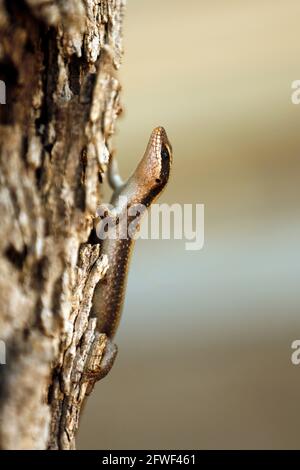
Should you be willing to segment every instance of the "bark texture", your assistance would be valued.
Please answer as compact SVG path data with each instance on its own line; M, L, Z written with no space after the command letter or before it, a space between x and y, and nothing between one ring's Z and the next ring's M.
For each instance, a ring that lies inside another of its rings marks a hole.
M96 208L101 198L101 184L110 151L109 137L113 134L116 117L120 111L119 96L120 86L116 74L122 54L122 23L125 0L0 0L0 79L6 84L6 104L0 106L0 338L6 345L6 365L0 365L0 444L2 449L71 449L75 447L75 437L82 404L97 379L97 371L107 338L97 331L95 318L89 317L94 286L104 275L108 267L106 258L99 253L99 245L88 244Z

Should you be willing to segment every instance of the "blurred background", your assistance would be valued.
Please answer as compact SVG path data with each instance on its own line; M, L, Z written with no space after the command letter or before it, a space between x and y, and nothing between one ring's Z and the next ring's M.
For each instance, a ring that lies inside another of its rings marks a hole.
M129 449L300 448L299 431L300 405L300 368L291 363L291 342L300 338L300 298L299 289L300 267L300 213L299 194L300 172L300 107L291 104L291 82L300 78L300 5L298 0L226 0L150 0L128 0L124 31L125 56L120 75L123 86L124 117L119 122L115 144L122 173L128 177L143 154L152 127L164 125L174 149L174 162L171 180L160 202L205 203L205 245L201 251L186 251L184 241L139 240L136 245L130 271L126 301L121 324L116 339L119 349L117 361L109 376L98 384L87 405L81 424L78 448Z

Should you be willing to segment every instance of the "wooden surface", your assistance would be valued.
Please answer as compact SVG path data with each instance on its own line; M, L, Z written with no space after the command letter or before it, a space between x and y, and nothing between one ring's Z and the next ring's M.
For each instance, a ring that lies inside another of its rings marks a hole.
M0 444L2 449L69 449L75 447L75 435L82 405L86 395L90 393L97 378L97 369L106 341L105 335L97 333L95 319L89 317L94 286L107 270L107 260L99 255L99 247L87 243L92 228L95 211L100 199L100 186L110 150L109 138L114 132L115 120L120 111L119 96L120 86L116 73L122 54L122 25L125 0L72 0L47 2L35 0L5 2L0 0L0 78L6 85L6 104L0 106L0 248L0 337L6 344L7 360L0 370Z

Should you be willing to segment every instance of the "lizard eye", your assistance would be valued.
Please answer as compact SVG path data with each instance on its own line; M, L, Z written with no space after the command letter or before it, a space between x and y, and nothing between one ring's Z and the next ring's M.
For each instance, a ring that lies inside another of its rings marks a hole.
M162 160L170 160L170 154L169 150L166 145L162 145L161 152L161 156Z

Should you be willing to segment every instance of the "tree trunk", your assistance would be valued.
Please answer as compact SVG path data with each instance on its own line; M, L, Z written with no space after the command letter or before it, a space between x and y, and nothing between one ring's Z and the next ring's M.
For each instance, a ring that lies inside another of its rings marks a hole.
M6 349L6 364L0 366L0 444L2 449L75 449L75 437L83 401L91 391L97 378L97 371L107 337L97 331L95 318L89 317L94 286L105 274L108 260L99 253L99 245L88 244L96 208L100 200L101 183L110 152L109 139L113 133L116 117L120 111L119 96L120 87L116 74L122 54L122 24L125 0L0 0L0 78L5 85L6 104L0 104L0 248L0 337Z

